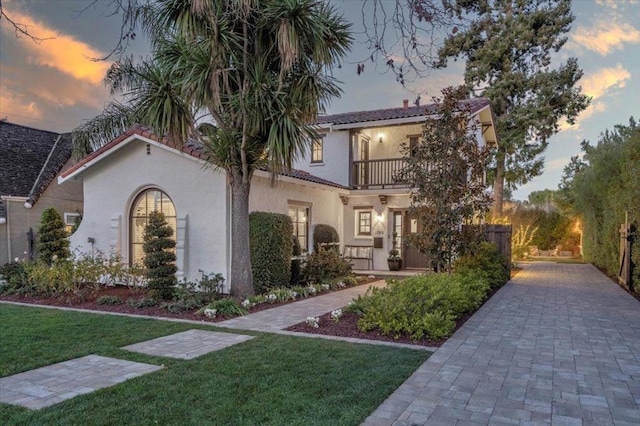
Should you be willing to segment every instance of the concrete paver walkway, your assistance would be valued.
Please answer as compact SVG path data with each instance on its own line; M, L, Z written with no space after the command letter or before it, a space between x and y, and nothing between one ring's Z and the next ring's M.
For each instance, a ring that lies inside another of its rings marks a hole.
M357 286L323 295L301 300L293 303L274 308L268 309L244 316L238 317L215 324L216 326L247 330L270 332L275 332L296 324L305 321L308 316L318 316L339 308L346 306L350 301L359 295L365 293L369 287L382 287L387 284L383 279L369 284Z
M568 425L640 425L640 303L590 265L545 263L531 263L489 301L441 347L365 421L365 425L514 425L543 424Z
M253 336L193 329L126 346L120 349L156 356L168 357L180 359L190 360L214 351L221 350L225 348L255 338Z
M32 409L40 409L74 397L78 395L89 393L102 388L108 387L135 377L160 370L160 366L122 360L95 355L90 355L70 360L6 377L0 378L0 402L17 405Z

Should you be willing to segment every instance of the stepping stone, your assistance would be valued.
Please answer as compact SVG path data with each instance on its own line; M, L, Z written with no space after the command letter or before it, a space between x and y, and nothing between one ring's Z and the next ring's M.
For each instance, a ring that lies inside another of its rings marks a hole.
M82 394L90 393L98 389L109 387L133 378L159 370L160 366L128 361L95 355L90 355L78 358L10 376L0 379L0 402L21 406L31 409L40 409L55 404Z
M255 336L199 330L194 329L126 346L120 349L156 356L167 357L187 360L196 358L211 352L220 350L228 347L251 339Z

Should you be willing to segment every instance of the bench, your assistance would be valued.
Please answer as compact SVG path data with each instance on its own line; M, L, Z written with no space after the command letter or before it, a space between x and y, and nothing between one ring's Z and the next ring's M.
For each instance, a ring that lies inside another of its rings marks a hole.
M373 256L373 246L344 245L342 257L349 260L366 260L368 269L372 270L374 269Z

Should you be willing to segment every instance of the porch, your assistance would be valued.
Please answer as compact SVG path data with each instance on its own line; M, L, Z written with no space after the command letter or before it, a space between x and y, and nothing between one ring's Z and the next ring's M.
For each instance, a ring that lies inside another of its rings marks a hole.
M410 185L402 182L398 182L397 175L403 167L404 158L389 158L384 159L365 160L353 161L350 186L355 189L381 189L406 188Z

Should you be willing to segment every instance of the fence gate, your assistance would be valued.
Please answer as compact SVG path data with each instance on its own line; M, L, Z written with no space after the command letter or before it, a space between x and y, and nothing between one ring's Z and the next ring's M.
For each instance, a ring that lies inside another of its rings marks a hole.
M619 265L618 280L624 287L631 291L633 290L633 287L631 279L631 258L632 234L631 224L627 223L621 224L620 233L620 250Z
M483 230L485 239L490 242L494 243L498 248L499 252L504 256L511 261L511 247L512 225L500 225L492 224L490 225L484 225Z
M472 233L481 233L486 241L493 243L496 245L499 251L508 261L507 265L510 269L511 261L511 254L512 252L511 247L512 225L484 224L486 225L463 225L463 229L466 228Z

